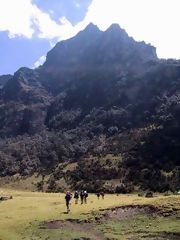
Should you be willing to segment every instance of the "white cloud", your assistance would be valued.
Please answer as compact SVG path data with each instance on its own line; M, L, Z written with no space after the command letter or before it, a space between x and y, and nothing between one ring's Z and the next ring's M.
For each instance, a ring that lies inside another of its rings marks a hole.
M84 20L73 26L65 17L61 17L58 23L54 21L49 14L42 11L37 6L33 4L32 0L0 0L0 31L8 31L9 37L24 36L31 39L35 33L38 38L45 38L54 43L54 39L63 40L72 37L79 31L83 29L88 23L92 22L97 25L100 29L104 30L113 23L119 23L121 27L125 28L129 35L134 37L137 40L144 40L156 46L159 57L165 57L180 58L180 49L179 45L180 41L180 33L179 28L180 16L179 12L180 6L180 0L93 0L89 7Z
M61 39L65 39L70 37L74 30L72 25L65 17L61 17L58 23L51 19L50 15L40 10L37 6L32 3L32 0L0 0L0 31L7 31L10 38L17 36L21 36L29 38L32 38L37 30L38 37L41 38L51 39L56 38Z
M127 32L137 40L144 40L156 46L159 57L167 57L180 58L180 49L179 45L180 41L180 33L179 28L180 16L179 12L180 6L180 0L105 0L93 0L93 1L87 12L85 19L86 22L92 22L96 24L103 30L104 30L113 23L119 23L121 27L125 28Z
M41 11L36 7L34 7L33 12L33 21L36 26L38 29L39 30L38 37L43 38L50 39L57 38L62 39L66 39L70 37L71 33L72 31L73 33L73 28L72 24L64 17L61 17L58 24L54 21L51 19L49 15L44 13Z
M44 56L42 56L34 63L33 68L36 68L40 66L45 62L46 58L46 56L42 55Z
M30 0L0 0L0 31L8 31L9 35L9 37L14 37L15 35L22 36L22 35L28 37L26 38L30 38L34 32L34 31L31 25L31 16L32 6Z

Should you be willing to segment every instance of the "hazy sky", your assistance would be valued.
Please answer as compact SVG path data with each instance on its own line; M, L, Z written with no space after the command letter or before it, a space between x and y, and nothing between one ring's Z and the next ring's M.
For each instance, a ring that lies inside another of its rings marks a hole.
M153 45L157 48L157 53L160 58L180 58L180 31L179 27L180 19L180 0L0 0L0 74L12 73L22 66L36 67L44 61L46 54L56 42L73 36L79 31L83 29L88 23L92 22L97 25L100 29L104 30L113 23L119 23L121 27L125 29L129 35L134 37L137 40L142 40Z

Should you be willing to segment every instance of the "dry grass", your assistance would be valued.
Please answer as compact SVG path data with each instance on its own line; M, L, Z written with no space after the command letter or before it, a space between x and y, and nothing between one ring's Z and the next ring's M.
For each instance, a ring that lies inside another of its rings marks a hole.
M44 221L56 219L77 218L83 218L84 213L91 213L89 212L116 206L124 205L141 204L151 204L160 206L173 207L180 208L180 196L170 196L166 197L160 195L154 198L147 198L139 197L136 195L106 195L104 200L97 200L97 197L91 193L89 196L87 205L75 205L73 200L71 206L71 214L64 214L65 208L64 194L54 193L45 193L22 191L11 190L5 189L0 189L0 195L12 195L14 199L0 202L0 240L20 240L27 235L27 232L31 232L34 228L34 224L37 226L35 223L39 223Z

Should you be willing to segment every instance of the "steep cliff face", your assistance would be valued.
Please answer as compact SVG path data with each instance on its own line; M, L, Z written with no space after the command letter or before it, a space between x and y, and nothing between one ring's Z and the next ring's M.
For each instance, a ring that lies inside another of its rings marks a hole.
M26 68L21 68L16 72L12 78L10 78L1 91L0 108L1 115L0 120L0 132L2 137L15 136L20 135L25 133L32 134L40 131L45 127L44 123L46 116L47 107L49 106L52 99L51 94L46 91L39 80L39 73L33 70Z
M125 31L115 24L111 26L104 32L100 31L95 25L91 24L86 27L86 29L73 38L59 43L47 54L47 59L41 70L42 78L48 89L57 94L65 88L66 88L68 84L76 84L76 82L85 81L87 77L98 81L94 78L103 78L105 75L110 74L114 77L126 75L128 73L134 75L142 74L146 68L146 63L150 61L156 61L157 59L155 48L142 42L137 42L132 38L129 37ZM49 80L49 79L51 79L51 85Z
M42 103L47 104L50 98L49 94L43 87L39 80L39 75L37 71L26 68L20 68L14 75L6 84L3 88L2 91L2 99L6 101L14 101L21 102L25 104Z
M0 76L0 88L4 88L3 87L10 78L12 78L12 75L8 74L6 75L4 75Z
M42 68L47 71L51 71L51 68L59 68L59 70L65 68L73 68L77 67L84 66L91 68L102 66L108 64L109 68L116 64L123 64L124 66L129 65L125 61L136 64L144 63L151 60L157 60L156 49L152 46L148 45L143 42L136 42L133 38L129 37L125 30L121 29L119 25L115 24L111 25L105 32L100 31L95 25L91 24L86 27L87 28L76 35L76 36L68 40L60 42L47 54L47 59Z
M58 43L47 55L46 61L42 67L34 70L22 68L17 71L2 88L0 93L0 133L3 138L9 138L9 141L1 139L0 150L0 165L1 175L14 174L18 172L22 174L30 174L36 171L50 173L53 181L58 180L64 177L71 186L76 182L78 188L82 184L91 187L96 185L96 181L101 180L101 185L108 181L115 179L125 186L127 182L138 185L144 188L155 188L161 191L176 188L179 183L179 151L180 141L178 133L180 129L180 66L179 61L167 61L158 59L154 47L143 42L137 42L115 23L104 32L100 31L95 25L91 24L73 38ZM75 162L76 167L67 172L62 168L71 161ZM26 149L22 151L21 145ZM147 181L148 176L152 181ZM90 181L95 178L95 183Z

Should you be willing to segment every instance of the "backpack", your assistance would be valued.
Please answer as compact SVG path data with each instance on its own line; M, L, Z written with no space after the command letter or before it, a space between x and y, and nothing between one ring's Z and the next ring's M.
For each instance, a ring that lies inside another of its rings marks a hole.
M78 198L79 196L78 192L75 192L74 197L74 198Z
M84 196L87 198L88 197L88 193L86 192L84 192Z
M80 195L82 199L84 196L84 191L81 191Z

